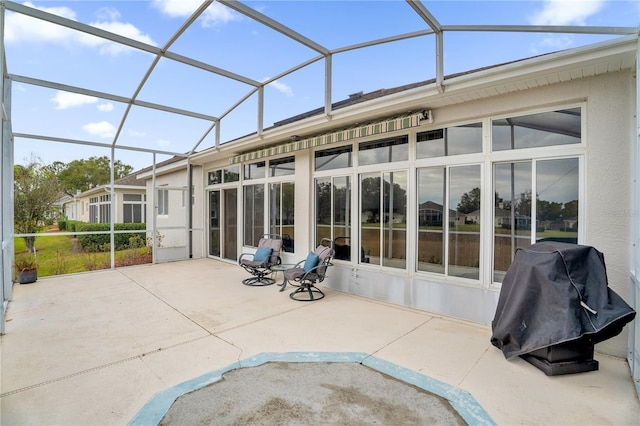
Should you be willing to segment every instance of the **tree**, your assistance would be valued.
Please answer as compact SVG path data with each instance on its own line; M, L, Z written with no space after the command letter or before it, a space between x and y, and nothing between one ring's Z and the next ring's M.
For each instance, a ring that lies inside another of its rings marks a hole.
M457 211L461 213L466 214L473 212L480 209L480 203L481 197L480 188L475 187L471 191L464 193L461 197L460 201L457 206Z
M58 198L60 190L59 180L50 167L43 165L40 159L32 155L30 162L26 165L14 165L14 228L16 233L25 234L33 234L41 230L45 220L52 217L55 212L53 204ZM35 236L23 237L29 251L34 253Z
M111 179L110 164L110 159L106 156L100 157L90 157L89 159L75 160L69 163L59 171L58 176L61 182L64 191L72 194L78 191L83 192L94 187L109 183ZM133 167L125 164L118 160L114 162L114 179L118 179L127 175L133 171Z

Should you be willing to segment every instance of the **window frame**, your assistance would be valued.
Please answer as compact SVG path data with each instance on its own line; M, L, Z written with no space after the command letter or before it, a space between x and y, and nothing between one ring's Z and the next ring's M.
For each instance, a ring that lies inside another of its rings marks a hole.
M158 199L157 206L157 216L169 216L169 189L157 188L157 195Z
M271 162L279 163L287 159L292 158L295 166L295 157L290 154L285 156L275 157L264 160L260 162L247 163L242 165L242 178L241 182L242 192L242 228L243 232L242 239L242 243L244 247L255 247L256 242L250 245L247 244L246 235L246 218L247 220L246 198L245 191L247 186L261 186L263 190L263 221L262 225L263 233L271 233L272 222L271 203L271 184L291 183L293 186L293 193L294 213L296 204L295 189L295 168L294 173L275 176L271 176ZM265 177L252 177L245 179L245 166L251 164L264 164L265 173ZM294 234L291 237L293 241L295 238L295 212L292 226L294 230ZM283 207L281 202L279 207ZM281 184L280 188L283 188Z

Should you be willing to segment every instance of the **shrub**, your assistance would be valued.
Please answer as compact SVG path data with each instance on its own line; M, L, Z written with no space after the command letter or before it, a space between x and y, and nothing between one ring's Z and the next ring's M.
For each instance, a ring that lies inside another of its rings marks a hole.
M66 231L67 227L67 221L65 220L59 220L58 223L58 229L61 231Z
M76 228L78 224L82 224L84 222L72 220L66 220L65 222L66 230L69 232L76 232Z
M77 235L78 242L84 251L97 251L110 246L110 224L98 223L77 223L75 226L75 232L105 232L101 234ZM141 230L145 232L117 233L114 236L115 250L126 249L130 247L130 241L146 240L146 223L119 223L114 225L114 231L137 230Z

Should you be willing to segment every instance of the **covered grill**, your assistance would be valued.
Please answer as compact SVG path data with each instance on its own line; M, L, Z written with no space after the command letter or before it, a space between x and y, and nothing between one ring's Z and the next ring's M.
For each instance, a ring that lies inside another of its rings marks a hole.
M625 324L635 319L635 311L617 294L609 288L603 254L593 247L573 244L549 241L535 244L517 251L513 262L504 278L492 327L491 343L502 351L506 359L520 356L549 375L573 373L596 370L599 364L593 358L593 345L621 333Z

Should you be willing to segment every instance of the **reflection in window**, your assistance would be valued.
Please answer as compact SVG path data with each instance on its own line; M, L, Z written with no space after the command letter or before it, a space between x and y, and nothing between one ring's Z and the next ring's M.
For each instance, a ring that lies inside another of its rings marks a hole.
M316 180L316 245L319 245L323 238L327 238L334 241L335 253L335 258L339 260L351 260L351 193L350 178L347 176L339 176L341 177L321 178Z
M449 169L449 206L451 215L449 221L448 256L449 254L448 275L474 279L479 279L480 241L480 233L481 227L480 218L481 196L480 165L453 167Z
M536 200L536 218L538 225L536 229L536 241L549 240L577 243L578 211L578 192L579 182L578 178L579 162L577 158L569 158L541 161L537 161L536 186L537 195Z
M259 240L264 234L264 185L248 185L244 187L244 236L243 241L245 246L256 246Z
M408 160L408 136L404 135L399 137L359 143L358 162L359 165L383 164L391 162Z
M230 166L232 167L212 171L208 173L208 184L211 185L224 183L235 182L239 182L239 166Z
M254 179L265 178L266 174L265 170L266 170L265 162L252 163L244 165L244 179L247 180Z
M444 210L446 173L446 168L428 168L418 170L418 270L445 274L444 231L444 224L447 219L446 211Z
M444 168L440 167L418 169L418 241L417 270L431 272L479 280L480 243L480 209L481 205L480 176L480 165Z
M531 195L532 191L532 161L510 163L494 164L494 225L493 282L502 282L505 273L511 264L518 248L522 248L531 244L532 211Z
M457 126L418 133L417 136L416 154L417 158L429 158L456 155L482 152L482 123L474 123L472 124Z
M276 160L271 160L269 163L269 176L274 177L278 176L293 175L295 172L295 161L294 157L285 158Z
M360 231L361 245L370 263L397 268L406 268L406 217L407 195L407 172L384 172L382 173L369 173L361 175L361 224Z
M284 183L273 183L269 185L270 193L270 213L269 217L270 225L270 229L269 233L280 235L283 239L283 249L287 252L294 252L294 217L295 211L294 206L295 190L294 183L290 182Z
M335 148L315 152L315 171L331 170L341 168L352 167L352 145Z
M494 171L495 205L494 210L494 262L493 281L501 282L513 259L515 252L518 248L529 246L533 242L531 235L535 235L535 241L557 241L571 243L578 243L579 183L579 160L575 158L559 159L495 164ZM536 199L531 194L535 187ZM535 210L535 221L532 217Z
M221 170L216 170L208 173L208 184L211 185L222 183L222 170L220 169Z
M579 144L581 140L581 107L569 109L547 112L509 118L493 120L492 125L492 145L494 151L574 144Z
M223 182L225 183L234 182L238 182L239 180L240 175L239 170L239 166L231 166L231 167L223 169Z

